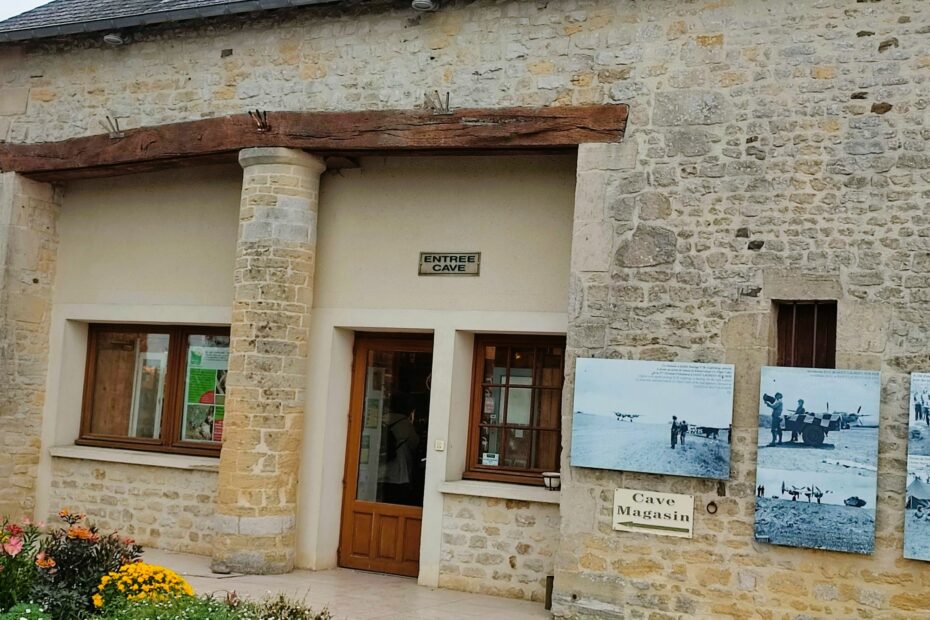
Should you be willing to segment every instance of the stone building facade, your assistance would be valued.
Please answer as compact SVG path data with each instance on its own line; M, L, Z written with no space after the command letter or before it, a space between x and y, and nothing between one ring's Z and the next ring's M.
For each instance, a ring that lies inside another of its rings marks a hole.
M445 3L437 13L415 14L402 2L325 6L134 30L128 45L110 49L91 36L0 45L0 138L10 144L33 144L98 134L103 116L117 116L125 129L244 113L246 109L351 111L420 108L424 92L450 90L453 107L479 108L628 105L629 124L619 144L582 144L576 152L570 256L562 320L543 302L527 317L497 316L502 307L474 308L487 316L463 331L564 332L567 336L559 518L546 497L504 490L481 499L461 492L449 434L449 453L429 453L440 481L435 524L434 562L421 561L421 583L539 600L554 573L554 615L563 618L912 618L930 615L930 601L920 593L930 567L901 557L910 371L927 371L930 287L930 156L927 151L930 9L918 0L771 2L760 0L489 1ZM351 347L340 349L343 327L422 329L404 317L389 323L363 311L331 323L329 308L317 309L313 244L292 248L281 234L259 235L261 212L286 206L289 225L315 231L314 164L295 164L293 151L269 163L270 173L246 173L228 297L202 304L200 323L232 325L234 345L234 391L282 414L233 418L217 475L203 470L199 460L155 474L158 464L106 466L101 456L67 450L69 431L57 423L68 382L68 330L80 321L117 320L111 299L97 307L71 301L54 316L54 294L68 283L56 278L59 215L80 186L59 188L6 171L0 178L2 438L0 510L50 513L62 502L81 502L96 518L117 520L109 496L131 512L142 543L214 555L221 562L320 567L333 564L323 527L338 516L322 516L311 530L298 515L331 493L342 470L323 467L330 427L311 394L281 383L282 397L266 398L262 376L332 378L317 366L350 365ZM837 367L882 370L882 392L876 550L870 557L775 547L752 540L759 367L774 362L774 301L837 300ZM736 371L731 479L725 482L570 468L573 368L577 356L735 363ZM693 541L614 533L609 520L616 487L693 494L696 508ZM253 338L249 303L279 314L283 337ZM316 359L300 342L315 320L339 327L320 347L335 358ZM278 266L258 264L267 256L282 259L295 280L280 288L256 286ZM275 541L276 558L235 557L250 535ZM436 346L457 352L459 328L435 320ZM168 321L191 322L180 297L163 311ZM433 388L448 393L453 430L459 386L454 380ZM471 360L450 353L451 368L468 374ZM353 176L347 171L324 174L324 186ZM123 480L146 480L135 498ZM314 443L294 444L301 424ZM266 477L284 490L270 498ZM271 246L250 256L252 242ZM191 533L180 541L173 526Z

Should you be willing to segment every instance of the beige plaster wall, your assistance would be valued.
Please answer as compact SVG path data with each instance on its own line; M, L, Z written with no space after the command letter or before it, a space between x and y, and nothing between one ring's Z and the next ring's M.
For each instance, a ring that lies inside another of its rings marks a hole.
M340 524L338 512L331 509L341 503L353 333L359 331L431 332L435 336L419 582L433 587L439 582L445 499L438 487L445 481L460 480L464 466L474 332L565 333L575 161L574 154L525 157L423 157L361 158L360 168L327 172L322 179L319 211L314 303L311 325L307 421L302 450L298 565L324 569L335 565ZM422 277L417 275L419 251L482 251L480 277ZM530 596L534 588L521 583L520 595ZM506 541L502 534L489 534L492 544ZM446 443L443 451L433 449L436 439ZM494 484L488 483L488 495L494 495Z
M57 231L61 238L50 323L48 378L42 423L42 446L38 467L37 515L53 514L63 507L87 513L100 527L121 530L145 545L208 555L212 548L212 519L217 473L190 469L190 458L164 454L156 465L133 465L147 454L112 451L110 463L97 461L101 449L77 448L72 458L51 457L54 446L71 446L79 433L87 325L94 322L229 324L242 171L237 165L187 168L106 179L76 181L66 185Z
M95 180L73 181L66 186L60 224L59 270L54 293L54 304L231 306L233 293L232 269L234 264L242 170L235 164L227 166L189 167L162 172Z
M521 157L422 157L362 158L360 168L328 173L323 179L320 202L317 271L314 299L315 308L344 308L564 312L567 300L575 160L573 155ZM481 277L423 277L417 275L420 251L481 251Z

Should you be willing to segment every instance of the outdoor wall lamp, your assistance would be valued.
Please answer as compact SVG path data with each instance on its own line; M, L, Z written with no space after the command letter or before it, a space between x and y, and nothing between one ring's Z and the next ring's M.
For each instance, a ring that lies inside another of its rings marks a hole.
M544 472L542 475L544 484L546 489L550 491L559 491L561 484L560 473L556 472Z

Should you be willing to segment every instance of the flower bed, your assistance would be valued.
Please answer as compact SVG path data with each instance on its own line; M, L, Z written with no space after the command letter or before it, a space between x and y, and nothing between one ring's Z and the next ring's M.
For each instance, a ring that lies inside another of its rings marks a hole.
M142 549L130 539L121 537L116 533L102 534L81 515L64 510L58 514L64 524L46 531L43 524L34 524L27 520L17 523L5 519L0 522L0 620L148 620L155 617L161 620L328 620L332 617L326 610L315 612L300 603L280 596L259 602L243 601L232 595L223 600L196 596L190 585L173 570L141 562Z

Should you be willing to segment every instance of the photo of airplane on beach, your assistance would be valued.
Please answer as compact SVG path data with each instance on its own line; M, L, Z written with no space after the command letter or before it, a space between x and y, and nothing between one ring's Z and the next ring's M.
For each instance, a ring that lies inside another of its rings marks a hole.
M581 358L576 363L571 462L573 466L720 479L729 479L733 386L733 365L720 364L682 363Z
M874 548L876 507L880 384L879 373L875 371L766 367L761 370L756 488L755 538L771 544L869 554Z

